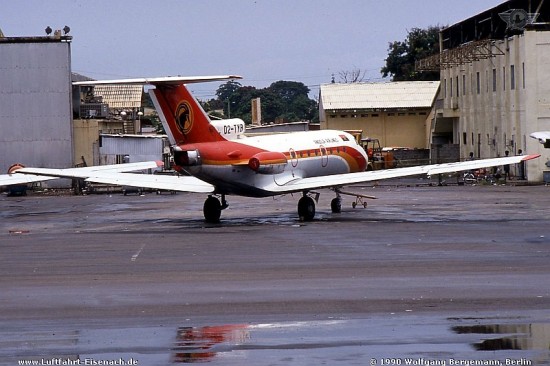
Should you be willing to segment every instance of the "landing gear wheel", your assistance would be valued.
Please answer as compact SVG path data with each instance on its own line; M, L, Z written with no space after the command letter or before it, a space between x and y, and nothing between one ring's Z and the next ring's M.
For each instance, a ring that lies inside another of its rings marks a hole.
M217 223L220 221L222 206L219 200L213 196L209 196L205 201L203 208L204 217L206 222L213 223Z
M332 213L341 213L341 199L337 197L331 201L331 207Z
M304 196L299 200L298 205L298 214L300 218L300 220L305 221L312 221L315 215L315 204L314 199L308 196Z

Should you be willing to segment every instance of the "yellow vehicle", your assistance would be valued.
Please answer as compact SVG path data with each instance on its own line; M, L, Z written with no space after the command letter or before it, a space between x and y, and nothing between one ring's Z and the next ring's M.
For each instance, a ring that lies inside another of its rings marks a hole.
M372 170L391 169L396 167L396 161L392 151L386 151L382 148L380 144L379 139L366 137L360 140L361 145L367 153L369 160L367 170Z

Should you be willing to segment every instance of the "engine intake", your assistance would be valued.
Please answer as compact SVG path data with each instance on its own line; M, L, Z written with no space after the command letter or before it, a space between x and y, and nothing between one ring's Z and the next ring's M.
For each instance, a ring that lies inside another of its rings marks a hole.
M286 166L288 161L286 157L283 153L279 152L262 152L256 154L249 159L248 165L250 169L260 174L277 174L283 172Z

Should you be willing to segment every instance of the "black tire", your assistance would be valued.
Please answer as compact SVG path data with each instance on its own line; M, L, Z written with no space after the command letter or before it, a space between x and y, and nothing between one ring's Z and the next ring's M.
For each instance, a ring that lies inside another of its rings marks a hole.
M341 213L341 199L337 197L331 201L331 207L332 213Z
M305 221L312 221L315 215L315 203L313 199L308 196L304 196L299 200L298 205L298 213L300 220Z
M219 223L221 215L221 204L219 200L213 196L209 196L205 201L203 208L203 212L204 216L206 222L213 223Z

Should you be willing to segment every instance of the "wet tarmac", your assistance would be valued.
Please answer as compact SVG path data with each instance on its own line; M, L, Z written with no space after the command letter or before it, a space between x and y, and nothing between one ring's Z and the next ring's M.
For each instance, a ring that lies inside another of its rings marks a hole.
M490 186L408 187L381 186L377 187L353 187L354 191L379 197L366 208L351 209L352 198L346 196L342 214L330 213L331 191L322 191L315 221L306 223L296 220L297 196L260 199L229 197L230 208L222 213L221 225L205 224L202 219L203 196L190 194L59 196L0 197L0 366L35 360L40 364L113 364L168 365L197 362L219 365L461 365L483 364L550 365L550 191L548 187Z

